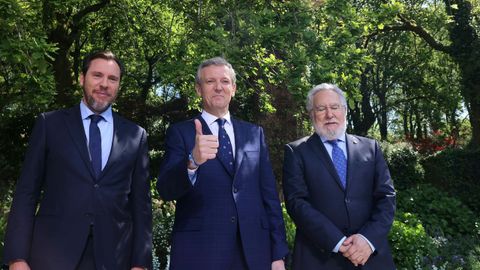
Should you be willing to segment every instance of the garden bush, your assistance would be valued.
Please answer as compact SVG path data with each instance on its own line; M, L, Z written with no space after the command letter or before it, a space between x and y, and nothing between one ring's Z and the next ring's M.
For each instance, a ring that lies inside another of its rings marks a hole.
M166 202L159 200L153 199L153 244L154 270L168 269L168 265L170 252L171 240L171 234L174 222L175 206L173 202Z
M480 150L447 149L443 151L427 157L422 162L425 169L425 181L448 193L452 196L458 198L474 211L480 212Z
M423 258L433 257L437 255L436 250L434 247L433 242L426 232L421 222L415 214L409 213L397 213L389 235L390 242L395 263L399 270L403 269L407 270L414 269L422 269Z
M423 169L420 163L420 157L419 155L410 144L402 142L396 143L390 143L382 142L381 147L389 167L390 172L396 189L401 190L412 187L419 183L423 178Z
M423 184L416 187L405 190L397 193L397 206L400 211L414 213L418 216L428 233L433 236L446 236L455 237L467 234L472 234L475 230L476 215L458 199L451 197L447 193L427 184Z

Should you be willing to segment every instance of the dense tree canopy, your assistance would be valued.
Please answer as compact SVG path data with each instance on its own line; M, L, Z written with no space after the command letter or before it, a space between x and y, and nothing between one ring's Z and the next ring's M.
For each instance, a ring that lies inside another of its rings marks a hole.
M78 102L80 97L78 78L82 56L94 49L111 49L125 61L127 71L115 109L148 128L153 158L161 155L164 132L170 123L196 115L199 103L193 85L197 65L204 59L219 55L226 57L238 72L238 91L231 109L233 114L241 118L259 123L265 127L275 168L279 171L283 144L311 132L304 106L305 93L314 85L323 82L334 82L346 91L349 98L349 130L357 134L374 136L383 140L423 140L437 136L450 137L460 142L470 140L473 146L480 146L480 81L479 5L478 0L466 1L365 1L359 0L315 1L299 0L289 1L227 0L221 1L187 0L182 1L128 0L109 1L105 0L0 0L0 133L0 167L7 184L15 181L35 115L42 111L69 106ZM155 160L152 167L159 167Z

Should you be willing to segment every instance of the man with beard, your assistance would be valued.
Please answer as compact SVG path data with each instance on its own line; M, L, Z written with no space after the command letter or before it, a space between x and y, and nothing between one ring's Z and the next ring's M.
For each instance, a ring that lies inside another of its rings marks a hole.
M11 270L28 269L41 270L62 269L67 270L118 269L151 269L152 223L150 187L148 173L147 136L144 129L113 112L111 106L117 96L123 72L122 63L110 51L101 51L88 55L83 63L80 85L83 89L83 98L78 106L67 109L43 113L38 117L32 132L21 175L18 181L9 217L5 240L4 261Z
M308 93L307 109L316 132L312 135L286 145L285 150L283 176L283 185L287 209L297 227L293 257L293 270L330 270L359 269L388 270L395 269L387 238L394 218L395 206L395 192L387 165L377 142L363 137L346 134L346 120L347 104L343 91L334 85L325 83L316 86Z

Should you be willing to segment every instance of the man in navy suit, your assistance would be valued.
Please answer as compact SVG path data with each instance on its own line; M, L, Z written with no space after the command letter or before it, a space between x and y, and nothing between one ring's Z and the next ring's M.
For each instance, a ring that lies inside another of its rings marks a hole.
M283 184L287 210L297 227L293 257L293 270L340 270L347 269L388 270L395 269L387 237L394 219L395 205L395 192L387 165L377 142L363 137L346 134L346 120L347 104L343 91L334 85L325 83L316 86L308 93L307 108L316 132L312 135L287 144L285 148Z
M170 269L181 270L201 269L216 270L285 270L283 260L288 252L283 219L274 177L262 128L258 126L230 117L229 104L236 91L235 72L231 65L223 58L217 57L204 61L198 68L195 85L197 94L202 97L203 113L194 119L172 125L167 131L165 157L161 166L157 186L161 198L165 200L176 200L176 212L172 240Z
M119 270L151 268L152 226L150 187L148 176L147 136L144 129L112 112L111 105L117 96L123 71L122 63L108 50L91 54L84 60L80 80L84 95L79 105L71 108L44 113L38 117L31 136L22 172L18 182L9 216L5 242L4 261L11 270L29 269L38 270L87 270L98 269Z

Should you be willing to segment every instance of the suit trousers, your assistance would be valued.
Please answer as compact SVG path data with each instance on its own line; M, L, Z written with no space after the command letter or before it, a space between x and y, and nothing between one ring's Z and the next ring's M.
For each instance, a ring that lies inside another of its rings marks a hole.
M79 263L76 269L77 270L96 270L94 253L93 242L93 238L92 225L90 228L90 232L83 252Z

